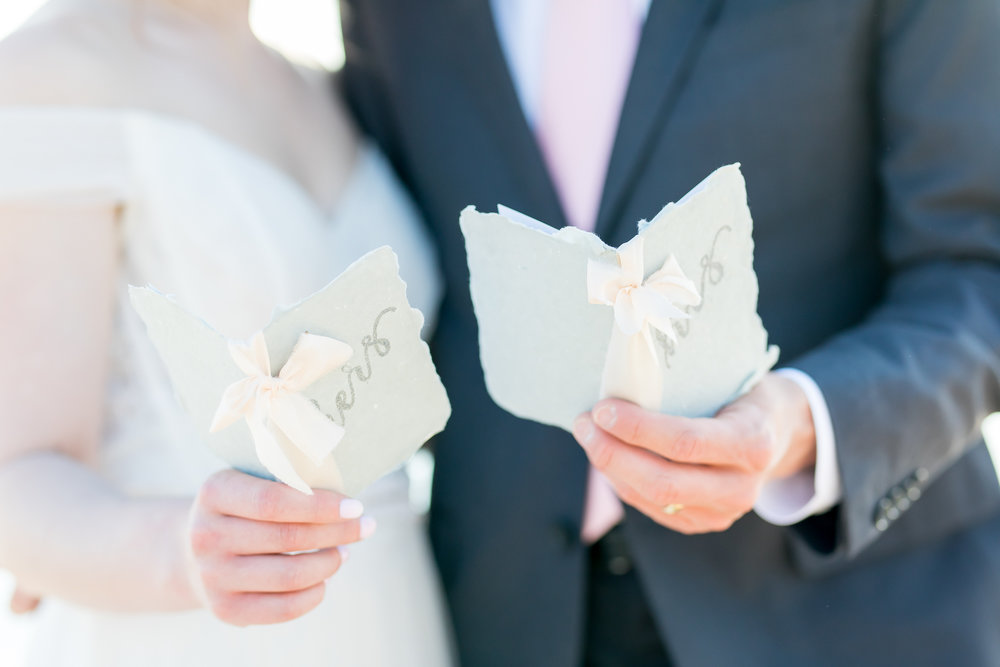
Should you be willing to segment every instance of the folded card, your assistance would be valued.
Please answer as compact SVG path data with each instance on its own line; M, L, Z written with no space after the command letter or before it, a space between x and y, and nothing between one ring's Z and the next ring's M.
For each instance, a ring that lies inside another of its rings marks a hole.
M571 227L557 229L501 206L498 214L485 214L468 207L461 214L460 224L466 241L472 298L479 327L480 354L488 391L496 403L514 415L570 430L574 418L605 397L620 397L661 412L686 416L708 416L752 387L777 362L778 348L767 345L767 334L756 311L759 284L753 269L752 223L739 164L719 168L677 203L668 204L650 222L640 221L637 236L617 249L608 246L593 234Z
M129 287L131 300L165 364L179 401L191 416L210 448L233 467L258 476L278 479L308 494L313 486L355 495L371 482L407 460L429 437L442 430L450 414L450 405L425 343L419 337L424 316L406 302L406 285L399 277L395 252L383 246L358 260L324 288L287 309L277 309L269 325L246 341L228 340L169 298L150 288Z

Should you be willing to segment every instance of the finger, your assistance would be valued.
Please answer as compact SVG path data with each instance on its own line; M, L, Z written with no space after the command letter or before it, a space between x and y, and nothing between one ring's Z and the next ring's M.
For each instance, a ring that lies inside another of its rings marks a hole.
M646 450L628 444L597 428L592 428L592 432L582 444L593 466L602 472L613 483L627 486L653 505L661 508L676 503L733 511L751 507L756 495L752 477L734 468L696 465L669 461ZM585 415L577 420L589 420ZM575 430L585 430L582 425Z
M727 513L708 508L689 505L683 505L682 509L672 514L665 512L663 507L655 506L633 490L623 486L614 486L615 490L623 502L633 507L663 526L680 533L690 535L726 531L740 515Z
M374 533L376 526L375 520L369 516L342 522L319 524L263 522L229 516L212 516L193 523L190 530L190 539L192 550L197 556L224 553L242 555L275 554L323 549L349 544L368 538Z
M284 484L262 479L234 470L224 470L210 477L201 488L198 502L217 513L261 521L296 523L327 523L356 518L361 515L363 508L359 501L331 491L315 490L314 495L306 495Z
M344 561L346 552L338 547L314 552L291 555L282 554L247 556L233 556L202 567L202 582L208 590L227 593L282 593L306 590L324 581L335 574Z
M211 610L220 620L237 626L260 625L282 623L296 619L315 609L322 601L325 594L325 583L320 583L310 588L290 593L243 593L218 596L212 601Z
M724 418L688 418L662 414L646 410L626 401L609 399L598 403L591 412L593 420L601 429L623 441L674 461L707 465L725 465L754 469L761 465L765 467L770 463L771 454L762 421L751 419L750 414L757 414L757 410L730 410Z

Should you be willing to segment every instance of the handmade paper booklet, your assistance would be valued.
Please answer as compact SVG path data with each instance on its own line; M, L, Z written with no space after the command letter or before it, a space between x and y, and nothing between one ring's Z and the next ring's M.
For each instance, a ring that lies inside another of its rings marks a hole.
M269 325L246 341L228 340L166 296L150 288L130 287L130 297L166 367L178 398L213 451L234 467L257 476L278 479L308 494L312 488L326 488L354 496L379 477L407 460L427 439L444 428L451 408L426 346L419 337L424 316L408 304L394 251L384 246L365 255L324 288L289 308L276 310Z
M514 415L570 430L574 418L605 397L619 397L660 412L686 416L708 416L752 387L777 362L778 348L767 345L767 334L757 313L758 282L753 267L752 223L739 164L719 168L677 203L667 204L651 221L639 221L637 236L618 248L609 247L594 234L572 227L557 229L501 206L495 215L466 208L459 219L467 247L471 294L479 327L480 354L488 391L495 402Z

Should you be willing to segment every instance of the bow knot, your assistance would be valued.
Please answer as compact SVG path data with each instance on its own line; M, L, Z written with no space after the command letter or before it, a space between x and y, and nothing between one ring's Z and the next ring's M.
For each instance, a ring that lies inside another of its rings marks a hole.
M637 237L619 247L617 252L618 266L589 259L587 275L589 303L613 306L615 323L606 357L601 390L602 396L615 396L628 399L648 409L659 409L662 396L662 373L651 328L659 330L672 341L677 342L672 320L690 318L680 306L698 306L702 301L695 284L686 276L673 254L669 255L661 267L645 278L642 237Z
M277 394L284 390L284 391L288 391L285 382L279 378L271 376L258 378L257 381L259 383L258 392L258 398L261 396L267 396L273 394Z
M333 451L344 435L344 429L322 413L316 405L300 393L312 383L347 362L353 354L351 346L332 338L306 333L301 334L288 359L276 376L272 375L269 355L263 333L258 331L247 343L229 341L229 350L233 361L246 376L226 387L209 431L215 432L225 428L241 418L246 419L260 463L279 480L307 494L312 494L311 487L299 476L285 449L292 448L304 453L312 463L319 465Z

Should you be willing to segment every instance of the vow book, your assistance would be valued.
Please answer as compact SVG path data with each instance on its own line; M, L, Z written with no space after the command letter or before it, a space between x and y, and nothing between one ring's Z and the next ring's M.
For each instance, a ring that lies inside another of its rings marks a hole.
M276 310L269 325L246 341L229 340L154 288L130 287L130 298L165 364L180 403L190 415L209 448L232 466L253 475L280 480L307 494L314 488L330 489L353 496L382 475L406 461L429 437L442 430L450 414L450 404L420 333L424 317L406 301L406 285L399 277L395 252L383 246L360 258L327 286L290 307Z
M618 248L609 247L594 234L572 227L557 229L500 205L498 213L482 213L469 206L461 213L460 224L466 241L471 294L479 328L480 357L488 390L495 403L514 415L570 430L574 419L604 397L619 397L660 412L684 416L708 416L750 389L777 362L778 348L767 344L767 334L757 313L758 282L753 267L752 220L738 163L716 170L678 202L668 204L650 221L639 221L637 235Z

